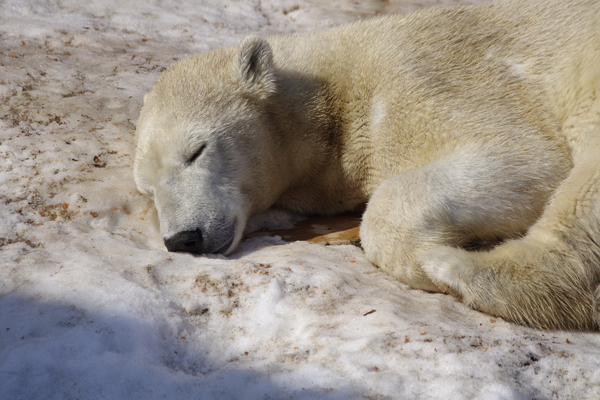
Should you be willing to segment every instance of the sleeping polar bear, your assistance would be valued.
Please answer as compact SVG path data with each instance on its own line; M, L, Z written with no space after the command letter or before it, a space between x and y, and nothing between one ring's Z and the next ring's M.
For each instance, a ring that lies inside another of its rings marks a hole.
M526 325L549 329L595 329L599 321L600 286L600 1L518 0L482 6L428 9L412 14L370 19L324 32L247 38L241 44L185 59L167 69L147 96L138 122L134 174L139 190L154 197L167 250L203 253L232 252L240 241L247 217L273 206L307 214L334 214L367 205L360 231L364 253L376 265L414 288L450 293L475 309Z

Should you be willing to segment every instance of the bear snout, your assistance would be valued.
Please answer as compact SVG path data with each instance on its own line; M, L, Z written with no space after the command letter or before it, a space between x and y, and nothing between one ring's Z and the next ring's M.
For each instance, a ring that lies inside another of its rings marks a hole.
M163 238L165 245L170 252L178 252L203 253L205 252L203 244L203 239L201 229L197 229L193 231L186 231L178 232L168 238Z

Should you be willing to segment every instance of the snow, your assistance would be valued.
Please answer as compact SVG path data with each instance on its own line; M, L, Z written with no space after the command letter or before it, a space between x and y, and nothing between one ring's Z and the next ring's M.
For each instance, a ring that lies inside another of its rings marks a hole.
M136 192L132 177L133 132L143 97L166 66L188 55L239 42L245 35L314 30L382 13L410 11L424 6L450 4L451 0L433 1L276 1L106 0L98 3L69 0L3 0L0 9L0 399L286 399L431 399L524 399L529 398L600 399L600 338L597 333L531 330L471 310L448 296L409 289L368 263L360 249L353 246L325 246L266 237L247 239L232 257L167 253L161 242L152 201ZM278 211L251 221L254 226L284 227L294 223L294 217Z

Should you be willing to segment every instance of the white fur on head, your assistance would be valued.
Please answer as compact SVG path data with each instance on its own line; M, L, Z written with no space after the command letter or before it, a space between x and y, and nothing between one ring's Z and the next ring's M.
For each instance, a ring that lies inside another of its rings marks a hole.
M276 91L272 49L269 44L265 39L252 35L244 39L240 46L240 51L236 68L237 75L240 85L246 89L249 93L262 99L266 98Z

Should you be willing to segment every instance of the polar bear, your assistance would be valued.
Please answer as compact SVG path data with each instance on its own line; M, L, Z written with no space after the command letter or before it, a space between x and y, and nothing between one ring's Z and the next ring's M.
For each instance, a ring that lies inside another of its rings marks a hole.
M154 197L165 245L169 251L231 253L240 241L247 218L272 206L306 214L333 214L366 206L359 234L367 259L411 287L452 294L475 309L522 324L545 329L597 329L599 320L600 286L600 1L514 0L488 5L427 9L411 14L370 19L318 33L249 37L240 44L187 58L166 69L146 98L137 125L134 176L139 190Z

